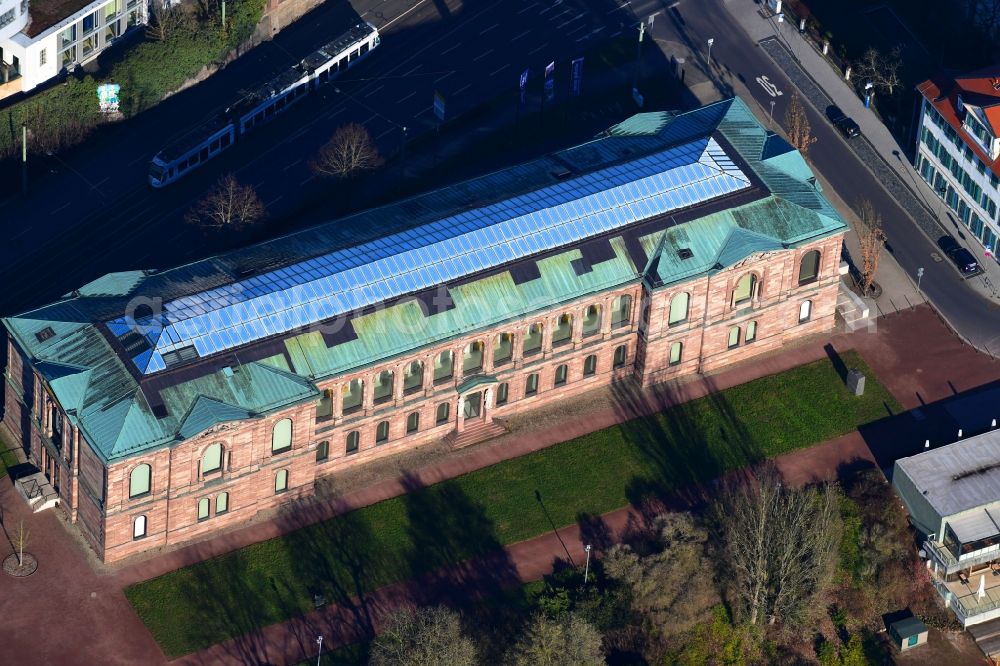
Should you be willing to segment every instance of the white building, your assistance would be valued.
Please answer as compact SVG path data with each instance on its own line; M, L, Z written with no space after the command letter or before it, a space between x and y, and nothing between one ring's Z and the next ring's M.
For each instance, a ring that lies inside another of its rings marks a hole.
M931 574L931 580L944 601L965 627L1000 618L1000 429L992 431L913 456L896 460L892 476L892 483L908 512L910 522L922 540L921 550Z
M129 29L145 24L147 17L146 3L142 0L53 0L0 0L0 97L31 89L59 74L95 58Z
M922 82L916 89L923 95L920 123L918 129L915 167L936 193L970 230L972 235L995 257L1000 230L998 204L1000 197L1000 64L955 78L942 76Z

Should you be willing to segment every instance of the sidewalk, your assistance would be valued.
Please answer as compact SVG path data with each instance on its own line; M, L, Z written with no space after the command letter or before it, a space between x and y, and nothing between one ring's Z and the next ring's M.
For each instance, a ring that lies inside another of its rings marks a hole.
M936 195L913 168L907 157L914 147L901 145L874 113L866 108L851 86L813 46L800 35L796 26L787 21L779 22L773 17L765 18L759 13L762 7L751 0L733 0L724 3L728 11L747 33L781 68L823 117L828 104L834 104L861 126L862 136L852 140L849 145L887 190L910 214L916 224L934 244L944 234L951 234L977 257L985 273L967 280L968 285L985 297L1000 303L1000 264L991 260L984 260L982 248L957 233L963 228L948 212ZM800 76L800 68L809 76Z

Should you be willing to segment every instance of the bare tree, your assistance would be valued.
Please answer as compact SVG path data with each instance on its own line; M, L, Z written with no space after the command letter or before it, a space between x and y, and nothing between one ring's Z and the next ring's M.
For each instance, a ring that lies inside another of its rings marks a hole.
M627 544L614 545L601 562L606 576L627 585L631 593L632 608L642 613L657 629L657 636L667 641L689 630L711 618L711 608L722 601L713 585L691 585L712 566L705 552L708 539L708 531L696 523L694 517L687 513L669 513L657 517L654 522L656 537L650 554L641 557Z
M316 158L312 163L312 169L319 175L345 178L379 168L384 162L374 141L365 127L357 123L350 123L337 129L330 140L321 148Z
M785 123L790 143L803 155L807 154L809 147L817 141L811 132L811 126L804 108L798 95L793 93L785 114Z
M795 626L807 620L809 616L825 604L817 603L830 588L836 569L841 523L838 508L838 491L835 486L827 485L819 489L793 489L783 485L779 473L771 466L766 466L759 475L756 483L746 483L725 492L716 506L716 516L724 546L723 577L729 578L746 620L751 625L781 623L786 626Z
M602 666L606 663L602 648L602 637L596 628L578 615L568 613L558 619L552 619L543 614L538 614L526 634L512 650L511 658L506 661L517 666L561 666L565 664L573 664L577 666Z
M171 37L179 30L190 22L189 16L178 3L173 3L169 0L151 0L150 5L151 20L146 28L147 35L152 39L159 41L165 41Z
M860 59L853 67L859 81L866 83L870 82L877 91L893 94L896 88L901 86L901 80L899 71L901 66L900 47L896 46L885 54L872 47L867 49Z
M186 220L190 223L198 225L204 228L231 229L237 230L257 222L265 216L266 210L263 204L252 187L243 185L231 174L225 174L216 184L186 215Z
M474 642L462 633L460 618L456 612L440 606L431 608L404 609L391 614L387 619L382 630L373 642L369 662L373 666L434 666L438 664L446 664L460 666L474 666L477 662L477 651Z
M22 519L17 531L14 535L12 540L15 548L18 554L18 567L24 567L24 549L28 546L30 535L30 531L26 530Z
M861 221L861 228L859 232L859 240L861 256L860 276L862 295L867 296L871 291L877 274L881 253L887 238L883 228L881 216L875 209L870 200L864 200L860 206L859 216Z

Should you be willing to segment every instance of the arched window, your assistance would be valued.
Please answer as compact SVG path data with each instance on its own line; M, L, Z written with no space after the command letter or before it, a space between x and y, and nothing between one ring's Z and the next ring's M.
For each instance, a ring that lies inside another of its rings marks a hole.
M201 462L201 469L202 475L205 475L220 471L222 468L223 454L223 446L219 443L213 443L204 451Z
M151 490L151 465L143 463L135 467L130 473L129 486L129 498L137 498L149 494Z
M436 424L440 425L449 421L450 409L450 403L446 402L438 403L436 410Z
M820 260L821 256L819 250L813 250L804 254L800 260L800 264L798 280L799 285L807 284L816 280L819 274Z
M537 393L538 385L538 373L533 373L529 374L526 380L525 395L533 395Z
M480 370L483 365L483 356L484 344L480 341L474 341L465 346L463 357L463 372L468 373L474 372Z
M324 440L320 442L317 446L316 453L316 462L321 462L327 460L329 456L329 442Z
M729 329L728 340L728 348L732 349L739 346L740 342L740 327L735 326Z
M530 325L524 338L523 347L524 356L538 352L541 348L543 336L543 326L540 322Z
M202 521L207 520L210 516L210 502L209 498L203 498L199 500L197 507L197 520Z
M326 418L332 416L333 398L333 391L330 389L325 389L317 406L316 415L317 420Z
M373 402L380 403L390 400L392 398L394 378L394 373L388 370L384 370L375 376L373 391Z
M378 423L376 430L376 435L375 440L376 444L380 444L388 442L390 426L389 421L382 421Z
M565 343L570 340L572 335L573 319L572 314L565 313L560 315L556 321L556 325L552 335L552 344L557 345Z
M359 444L360 436L358 431L351 431L346 438L346 455L356 454L359 449Z
M752 342L756 339L757 327L757 321L751 321L747 324L743 342L748 343Z
M452 350L444 350L435 358L434 373L434 382L443 381L453 376L454 360Z
M582 324L582 335L587 336L592 335L600 332L601 324L601 307L597 304L593 304L587 307Z
M684 322L688 319L689 311L689 294L684 291L673 296L670 302L668 317L668 326L675 325Z
M494 351L494 364L497 365L508 361L512 358L513 340L513 335L510 333L501 333L495 338Z
M623 294L614 299L612 309L612 328L618 328L627 325L630 321L630 317L632 302L631 296L627 294Z
M291 449L292 445L292 423L291 419L281 419L274 425L272 433L272 443L271 448L272 454L282 453Z
M419 428L419 412L412 412L407 416L406 433L409 434L416 432Z
M811 300L806 300L801 302L799 312L799 323L804 323L810 320L811 316L811 310L812 304Z
M364 382L358 377L343 385L342 392L342 413L347 414L361 408L364 390Z
M288 487L288 480L289 474L287 470L281 469L276 472L274 485L275 489L275 493L278 493L286 491Z
M734 306L751 301L755 293L755 289L757 284L757 279L755 275L751 273L747 273L740 278L733 293L733 302Z
M414 391L423 387L423 374L424 368L422 362L418 360L412 362L407 365L404 371L404 393Z
M135 518L133 524L133 539L139 539L145 537L147 534L147 519L145 515L140 515Z
M229 509L229 492L221 492L216 498L216 507L215 511L216 515L219 515L227 513Z
M627 361L627 349L626 345L620 345L615 348L613 362L613 366L615 369L620 368L625 366Z
M683 346L682 342L675 342L671 344L669 355L669 364L671 366L680 364L682 360L682 354Z
M565 364L560 364L556 369L555 374L554 385L558 386L566 383L568 374L568 366Z
M583 376L591 376L596 373L597 363L597 355L590 355L585 358L583 370Z
M508 399L509 390L509 386L506 382L504 383L500 383L497 388L496 399L496 406L502 405L507 403Z

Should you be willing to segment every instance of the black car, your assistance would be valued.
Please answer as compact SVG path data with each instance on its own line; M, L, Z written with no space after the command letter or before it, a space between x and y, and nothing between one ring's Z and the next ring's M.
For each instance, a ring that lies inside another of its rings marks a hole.
M859 137L861 133L859 125L852 119L846 116L843 116L835 121L834 124L843 134L847 138Z
M941 249L957 266L963 275L972 275L978 273L981 269L975 257L965 248L959 245L957 241L950 235L946 235L939 239L938 244Z

